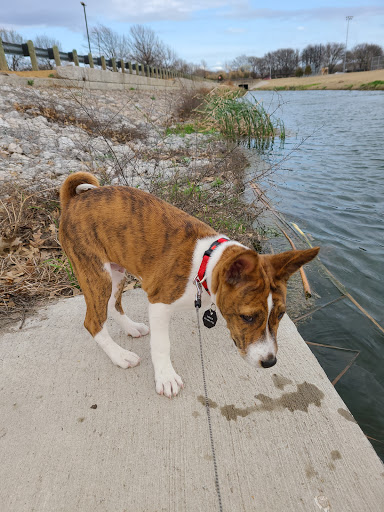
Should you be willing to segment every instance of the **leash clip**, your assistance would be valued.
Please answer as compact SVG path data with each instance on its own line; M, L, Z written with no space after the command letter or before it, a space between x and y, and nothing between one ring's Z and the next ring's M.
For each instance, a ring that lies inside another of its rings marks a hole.
M196 287L196 291L195 302L194 301L195 308L201 308L201 304L202 286L201 282L199 279L197 274L193 281L193 283Z

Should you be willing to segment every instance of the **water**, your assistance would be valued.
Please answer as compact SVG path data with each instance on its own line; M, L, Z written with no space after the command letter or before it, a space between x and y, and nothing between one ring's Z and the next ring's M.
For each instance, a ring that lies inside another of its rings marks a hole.
M290 221L297 222L300 228L314 236L314 245L321 245L320 259L354 297L380 325L384 326L384 91L295 91L280 93L255 91L250 93L271 112L281 103L276 115L284 121L287 137L283 148L275 146L269 154L264 153L264 158L274 164L289 156L272 175L267 194L279 211ZM384 458L384 334L348 300L343 300L314 314L312 318L297 326L305 339L362 351L357 360L337 384L336 388L367 436L377 440L371 442L380 456ZM334 377L339 369L346 365L349 353L326 349L313 350L330 378ZM324 276L315 283L317 293L323 297L329 284Z

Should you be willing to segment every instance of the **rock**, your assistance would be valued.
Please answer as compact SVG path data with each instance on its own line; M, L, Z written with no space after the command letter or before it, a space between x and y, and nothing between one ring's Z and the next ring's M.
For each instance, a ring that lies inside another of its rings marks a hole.
M10 143L8 146L8 150L10 154L15 153L22 154L23 152L22 148L18 145L15 143Z

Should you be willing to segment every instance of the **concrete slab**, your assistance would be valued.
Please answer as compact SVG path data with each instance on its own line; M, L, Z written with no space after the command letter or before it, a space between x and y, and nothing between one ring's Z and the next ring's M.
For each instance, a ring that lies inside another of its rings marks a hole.
M171 401L155 394L148 338L128 339L111 323L111 332L118 343L143 357L140 366L126 371L113 366L82 326L86 306L81 296L42 309L19 330L4 332L0 340L1 377L0 428L0 509L6 512L71 512L75 511L188 512L219 510L205 408L195 313L177 314L172 323L172 359L186 386L180 395ZM292 512L325 511L379 512L384 506L384 467L289 318L284 318L279 331L280 345L278 364L270 370L254 370L239 357L221 318L215 329L203 330L204 354L220 485L224 511ZM140 289L125 294L123 303L134 319L147 321L146 296Z
M158 79L126 73L125 74L95 69L67 66L62 66L57 68L58 78L22 77L4 72L0 73L0 85L23 86L29 86L32 82L34 87L72 87L81 89L86 88L93 90L128 90L132 88L142 90L169 90L203 88L213 88L217 85L213 82L203 81L196 81L183 78L165 79Z

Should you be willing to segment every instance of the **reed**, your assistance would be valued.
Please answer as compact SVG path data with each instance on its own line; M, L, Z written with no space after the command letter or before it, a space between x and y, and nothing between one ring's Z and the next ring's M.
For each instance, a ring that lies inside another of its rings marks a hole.
M260 103L250 100L248 96L242 97L242 91L215 89L207 94L201 106L196 111L199 115L203 126L220 132L224 137L234 141L241 141L245 142L250 146L254 147L260 144L264 145L266 141L272 142L276 136L283 140L285 137L285 129L282 121L278 119L273 119Z

